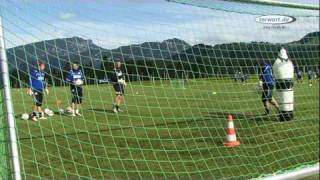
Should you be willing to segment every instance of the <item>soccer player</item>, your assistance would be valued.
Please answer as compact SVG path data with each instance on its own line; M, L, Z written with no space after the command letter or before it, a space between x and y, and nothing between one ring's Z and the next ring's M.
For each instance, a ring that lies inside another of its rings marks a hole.
M307 73L309 82L309 86L312 86L313 76L314 73L313 72L310 68Z
M269 63L265 63L262 68L262 71L260 77L259 76L260 81L259 83L262 88L262 100L265 110L265 115L269 115L270 113L270 104L277 108L278 112L279 110L279 106L276 100L273 98L272 93L272 92L274 88L274 82L271 65Z
M238 80L238 73L237 71L234 75L234 81L237 82Z
M71 111L71 115L74 116L81 116L79 110L82 103L83 92L83 88L82 86L84 82L84 75L79 67L79 65L78 63L74 63L72 64L72 68L68 73L66 79L67 82L70 83L70 87L72 98Z
M45 78L45 73L44 71L46 66L43 62L39 63L37 68L30 71L29 80L30 80L29 87L27 90L27 93L33 97L34 104L33 108L33 112L31 116L31 119L34 121L38 121L37 117L38 118L39 116L39 119L46 119L46 118L42 109L43 97L43 91L45 90L46 93L49 94L49 89L48 91L47 84Z
M302 77L302 71L298 69L296 73L297 77L297 79L298 83L302 83L303 82Z
M240 71L239 71L237 76L237 80L241 80L242 76L242 72Z
M240 79L243 85L245 85L245 74L243 73L241 73Z
M320 78L320 65L319 65L316 72L317 80L319 80Z
M125 79L124 75L121 70L121 62L117 61L119 62L114 63L113 73L110 79L113 85L114 89L116 93L116 95L115 100L113 104L113 108L112 108L114 113L123 112L120 108L121 102L122 101L122 97L124 94L124 89L126 85Z
M244 86L245 84L246 86L246 83L248 79L248 74L242 73L241 80Z

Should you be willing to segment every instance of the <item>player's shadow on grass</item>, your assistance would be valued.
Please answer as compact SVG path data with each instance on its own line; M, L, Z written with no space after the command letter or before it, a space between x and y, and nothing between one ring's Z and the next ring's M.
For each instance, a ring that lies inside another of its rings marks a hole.
M90 108L86 110L93 111L100 112L111 113L115 113L110 109L104 109L94 108Z
M53 111L54 115L57 116L62 116L69 117L72 115L69 113L61 113L58 111ZM22 114L16 114L15 117L15 119L21 119ZM48 117L48 115L45 115L45 117ZM29 117L30 115L32 113L29 113ZM31 120L31 118L28 119Z
M273 115L255 114L251 113L235 112L226 112L216 111L212 111L208 113L208 117L215 118L223 118L227 119L228 115L232 115L234 119L246 120L250 121L250 120L258 122L267 121L279 121L277 117L277 115Z

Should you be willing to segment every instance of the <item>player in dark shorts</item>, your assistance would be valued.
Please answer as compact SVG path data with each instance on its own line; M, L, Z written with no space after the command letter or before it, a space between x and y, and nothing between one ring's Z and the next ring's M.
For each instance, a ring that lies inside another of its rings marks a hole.
M245 85L245 79L246 81L245 77L245 74L243 73L241 73L240 79L243 85Z
M302 83L303 82L302 77L302 71L301 70L297 70L297 74L296 72L297 77L297 81L300 83Z
M263 65L262 72L259 78L260 80L260 86L262 86L262 100L265 110L265 115L269 115L270 113L270 104L277 108L278 112L279 110L279 106L277 102L273 97L272 90L273 92L274 86L274 81L272 73L271 65L267 63L266 63Z
M241 79L241 80L244 86L245 84L246 86L247 79L248 81L249 75L244 73L243 72Z
M34 121L38 121L38 117L40 119L46 119L46 118L42 109L43 97L43 91L45 91L48 95L49 93L49 92L47 88L45 77L45 71L44 73L45 68L45 64L43 63L39 63L37 69L34 69L30 70L30 80L29 87L27 91L28 94L32 96L34 103L33 109L33 113L31 115L31 119Z
M114 89L116 94L115 100L113 104L113 108L112 109L114 113L124 112L120 109L121 102L122 100L122 96L124 95L124 89L126 85L125 79L124 75L121 70L121 62L117 62L115 63L114 64L113 73L110 80L111 80Z
M72 69L68 72L66 80L70 85L71 97L72 95L71 114L73 116L81 116L79 110L82 103L83 91L84 75L79 67L79 64L77 63L73 63L72 65Z
M313 72L310 68L307 73L309 82L309 86L312 86L313 82L312 83L313 79Z

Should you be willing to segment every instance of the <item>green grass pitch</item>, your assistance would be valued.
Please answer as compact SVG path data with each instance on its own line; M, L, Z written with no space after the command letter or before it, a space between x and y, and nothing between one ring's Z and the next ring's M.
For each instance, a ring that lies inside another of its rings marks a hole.
M85 92L82 117L73 117L56 115L51 118L39 122L25 121L17 118L17 125L19 149L21 158L22 176L28 179L34 179L38 177L53 179L91 178L104 179L198 179L218 179L223 178L244 179L256 177L262 174L267 174L296 167L302 164L311 164L319 161L319 87L317 81L310 88L306 81L302 84L295 84L295 120L288 122L277 122L277 112L273 111L271 116L262 116L263 110L260 94L255 91L256 80L250 80L246 86L225 78L188 80L184 89L171 87L169 81L145 82L133 82L127 86L123 109L125 112L117 115L110 112L114 94L111 85L95 85L85 86ZM69 87L56 87L51 89L51 94L46 97L46 102L44 106L56 111L57 107L56 102L61 101L61 106L66 107L70 99ZM240 147L230 148L222 147L226 136L226 118L228 114L234 114L237 136L241 143ZM14 101L14 108L17 115L31 110L31 97L27 96L24 89L14 89L12 93Z

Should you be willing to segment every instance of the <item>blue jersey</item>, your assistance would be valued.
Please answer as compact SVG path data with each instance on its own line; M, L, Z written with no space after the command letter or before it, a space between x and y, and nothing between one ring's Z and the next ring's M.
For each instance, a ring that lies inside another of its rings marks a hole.
M37 70L39 69L33 69L35 70L31 70L30 77L30 88L37 90L42 90L46 87L45 78L45 72L43 71Z
M271 65L269 64L265 64L262 69L262 74L261 72L260 78L263 83L267 85L274 85L274 81L272 71Z
M67 75L66 80L68 82L73 84L75 81L79 79L84 81L84 76L81 70L80 69L78 70L70 70Z

